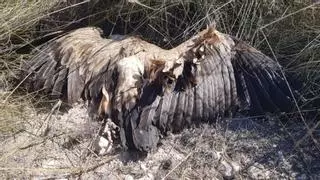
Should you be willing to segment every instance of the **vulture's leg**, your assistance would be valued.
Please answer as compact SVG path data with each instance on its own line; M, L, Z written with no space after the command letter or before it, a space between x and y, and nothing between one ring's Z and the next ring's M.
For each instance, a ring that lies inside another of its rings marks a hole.
M104 117L104 123L102 124L97 136L95 138L93 144L93 149L95 153L102 156L102 155L106 155L107 153L111 152L113 145L113 138L117 136L117 125L110 118L111 109L111 105L110 92L109 94L104 86L102 89L102 96L98 110L98 115L99 113L100 117Z
M116 137L118 133L115 131L118 131L118 126L109 118L107 118L101 127L101 128L97 137L95 137L93 144L93 149L95 153L101 156L105 155L111 152L114 142L113 138L115 138Z

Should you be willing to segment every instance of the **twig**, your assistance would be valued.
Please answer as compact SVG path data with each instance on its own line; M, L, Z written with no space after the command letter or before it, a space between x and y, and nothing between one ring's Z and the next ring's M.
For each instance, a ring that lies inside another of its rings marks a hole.
M117 155L113 155L115 156L108 157L93 165L85 168L81 167L65 168L35 168L17 167L0 167L0 171L22 171L33 172L37 173L46 171L49 172L63 172L70 176L73 175L80 175L80 174L89 172L94 170L113 160L119 156Z
M142 3L138 0L126 0L130 3L131 3L139 5L148 9L155 10L157 10L153 8L146 5Z
M51 137L42 138L40 141L31 143L18 148L20 150L26 149L32 147L43 143L47 140L52 139L58 137L62 135L64 135L64 133L60 133L62 134L57 134Z
M184 162L195 152L193 151L192 151L181 161L172 169L161 179L164 180L173 172Z
M36 132L36 135L45 135L46 132L48 128L48 123L51 118L50 118L55 111L60 108L60 107L62 103L61 99L60 101L59 99L58 101L53 107L50 112L46 117L44 121L40 127Z
M197 147L193 147L193 149L188 153L186 157L182 160L171 170L161 179L164 180L173 172L180 166L182 165L182 163L186 161L195 151L195 148ZM198 138L201 139L206 131L208 127L209 126L205 126L205 127L202 132Z
M314 125L310 130L309 129L307 134L305 134L300 140L299 139L295 145L295 149L296 148L303 142L304 142L304 141L308 136L308 135L313 134L313 132L317 130L317 129L320 125L320 120L315 124L317 125ZM316 139L311 136L313 140L314 141L318 143Z
M30 72L17 86L13 89L5 99L3 102L4 105L7 101L8 101L9 97L13 94L24 81L30 76L32 72Z
M77 173L75 174L80 174L89 172L94 170L115 159L120 155L113 155L115 156L108 157L104 159L103 159L98 163L94 165L90 166L86 168L81 168L81 170Z

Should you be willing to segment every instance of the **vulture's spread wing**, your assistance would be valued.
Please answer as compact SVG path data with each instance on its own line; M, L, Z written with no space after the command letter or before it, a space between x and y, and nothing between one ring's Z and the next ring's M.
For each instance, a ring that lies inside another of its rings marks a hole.
M80 29L59 38L50 41L35 50L35 55L31 61L26 63L27 68L25 68L31 77L26 84L32 86L27 89L38 90L43 90L54 96L64 98L71 103L77 101L81 95L83 88L84 90L85 83L91 80L91 77L97 74L101 71L101 68L106 66L96 66L99 62L104 64L101 65L106 65L110 61L106 61L100 56L96 56L97 53L101 53L101 49L105 43L103 42L109 40L103 40L98 29L92 28L86 28L84 29ZM107 56L106 58L111 58Z
M93 113L97 113L98 109L106 108L107 104L100 104L105 103L112 98L107 94L115 89L118 83L117 80L124 84L123 79L116 79L115 74L118 70L124 72L130 71L130 75L134 75L130 68L126 69L120 66L127 66L125 58L135 54L141 50L144 42L139 39L134 37L108 39L101 37L101 29L90 27L88 28L83 28L70 32L63 36L56 38L37 48L34 53L35 55L31 60L25 63L23 69L27 70L24 74L30 76L24 83L30 91L43 91L55 97L60 98L71 104L81 99L81 97L85 100L89 100L89 106ZM120 87L121 91L126 87ZM135 68L140 70L141 66Z
M158 75L158 79L150 83L143 88L139 103L132 109L123 113L122 132L121 137L123 144L129 148L137 149L143 151L148 151L157 145L159 139L159 135L170 131L177 132L194 123L215 121L219 117L230 115L236 110L240 110L247 111L251 114L260 114L267 111L272 112L290 110L293 106L292 100L289 90L285 81L281 74L281 68L276 62L252 47L246 44L233 39L227 35L218 32L214 30L209 31L201 36L191 49L187 51L179 62L168 71L163 71ZM176 78L171 76L175 70L181 73Z
M119 124L121 141L125 147L136 149L143 151L148 151L156 146L159 140L159 136L169 131L176 132L180 131L185 127L202 122L212 122L221 117L230 116L237 110L243 111L251 114L260 114L267 112L289 111L293 108L291 95L286 82L282 75L280 65L259 51L246 44L219 32L213 28L209 28L201 32L196 36L171 50L165 50L134 37L107 39L102 38L99 29L93 28L82 28L50 41L37 49L37 53L30 62L26 63L27 74L30 76L25 84L32 90L43 90L70 103L77 101L81 97L89 102L90 115L103 112L110 116L112 120Z

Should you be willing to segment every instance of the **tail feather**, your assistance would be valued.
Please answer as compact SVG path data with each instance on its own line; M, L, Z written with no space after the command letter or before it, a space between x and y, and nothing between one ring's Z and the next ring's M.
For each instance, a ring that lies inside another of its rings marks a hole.
M137 149L141 151L149 151L157 145L160 137L160 133L158 128L156 126L156 122L154 122L154 116L156 115L156 111L161 101L159 96L158 96L161 90L161 87L157 87L157 85L153 85L143 89L141 100L137 105L130 110L123 109L119 114L118 119L120 119L120 125L121 129L120 132L120 136L123 146L129 149Z

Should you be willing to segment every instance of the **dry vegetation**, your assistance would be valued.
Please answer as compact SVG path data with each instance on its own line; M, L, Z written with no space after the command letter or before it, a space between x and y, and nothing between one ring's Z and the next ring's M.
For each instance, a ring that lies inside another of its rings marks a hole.
M191 138L194 146L185 149L186 158L181 158L177 164L162 174L158 172L159 177L164 177L166 174L172 178L193 177L206 177L197 175L207 171L213 172L209 162L202 159L210 157L208 143L213 141L224 142L231 139L232 145L228 146L230 152L245 151L245 146L262 141L266 138L267 143L262 143L264 148L268 149L269 145L276 142L288 142L283 147L279 148L274 152L289 148L285 155L292 164L301 161L300 166L290 169L297 174L288 173L284 176L280 174L289 170L283 170L279 165L271 167L277 170L272 177L301 177L319 177L320 163L314 163L320 161L320 123L318 114L320 102L320 2L312 0L229 0L174 0L170 1L162 0L122 0L118 1L106 0L68 0L64 1L52 0L0 0L0 141L7 142L13 142L8 139L27 131L41 127L42 122L47 122L48 117L58 113L56 109L46 108L39 109L38 103L52 105L56 102L30 94L24 93L23 89L19 88L19 83L24 79L17 79L20 63L30 57L30 53L33 48L58 34L80 27L89 26L98 26L102 28L106 36L113 34L134 34L163 47L168 48L176 45L188 38L200 29L211 23L216 22L218 29L248 42L272 57L285 67L285 72L296 77L302 82L301 93L304 97L303 101L299 100L299 110L290 114L291 121L278 121L278 118L265 118L274 120L273 125L267 128L275 136L266 136L250 130L240 131L233 131L232 136L221 133L230 131L210 132L197 142ZM18 163L8 167L3 165L10 160L9 156L17 156L24 148L16 147L13 152L0 151L0 174L7 178L14 177L10 172L22 164ZM239 141L248 141L244 136L259 140L238 146ZM118 172L126 173L136 167L129 164ZM252 177L248 175L248 171L242 171L238 177ZM264 154L273 158L278 157L266 152L258 152L259 156ZM258 127L269 123L254 122L252 126ZM75 169L77 176L85 170ZM184 142L176 149L184 149ZM36 132L37 140L42 138L41 143L45 141L43 137L38 137ZM195 129L195 134L190 136L201 136ZM217 176L214 172L206 176ZM184 140L181 134L177 139ZM271 141L272 138L278 138L278 141ZM5 143L1 146L14 146ZM62 170L54 172L65 174ZM214 144L210 148L218 148ZM35 169L31 171L41 171L41 169ZM193 174L188 169L195 170ZM212 133L215 138L210 139Z

